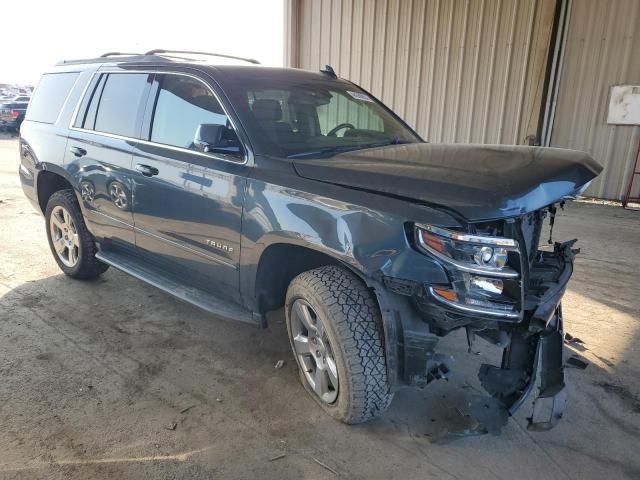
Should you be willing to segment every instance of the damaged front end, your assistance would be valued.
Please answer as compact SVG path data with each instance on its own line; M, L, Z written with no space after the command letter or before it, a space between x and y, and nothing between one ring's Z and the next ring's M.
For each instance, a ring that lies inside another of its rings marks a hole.
M389 357L389 370L396 372L395 385L425 386L432 381L449 375L446 357L435 352L438 338L456 329L465 328L470 350L477 336L503 349L501 365L482 364L478 376L481 383L490 396L474 396L468 401L469 413L476 421L475 426L461 434L499 433L512 414L520 408L537 384L539 390L528 425L529 430L547 430L553 427L562 416L565 404L563 361L563 328L561 300L573 271L576 240L553 244L551 248L538 248L545 218L550 217L552 226L557 206L551 205L520 217L490 222L469 224L465 232L424 225L410 225L408 232L415 248L442 264L449 279L449 284L434 284L410 285L389 277L383 278L386 289L404 296L407 302L397 301L383 313L396 317L386 319L387 341L398 346Z

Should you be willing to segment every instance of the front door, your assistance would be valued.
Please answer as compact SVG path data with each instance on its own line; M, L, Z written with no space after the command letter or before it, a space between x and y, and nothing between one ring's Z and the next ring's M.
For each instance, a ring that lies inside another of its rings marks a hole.
M169 274L180 277L180 281L227 300L239 301L239 267L242 208L247 169L244 151L239 145L231 121L211 89L200 80L191 75L177 74L157 74L153 80L143 124L142 141L134 147L133 167L136 172L134 184L134 217L136 245L146 257ZM218 131L222 137L236 140L226 142L227 147L217 151L214 145L206 147L195 137L212 129Z

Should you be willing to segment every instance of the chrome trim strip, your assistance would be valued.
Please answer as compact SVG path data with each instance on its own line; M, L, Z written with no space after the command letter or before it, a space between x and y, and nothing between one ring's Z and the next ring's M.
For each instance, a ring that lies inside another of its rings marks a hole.
M133 226L134 233L140 233L164 242L169 244L175 247L203 257L214 262L218 263L233 269L238 270L237 266L233 264L212 256L211 256L204 252L199 251L188 246L174 241L153 233L147 231L138 227Z
M66 108L70 98L82 74L81 70L76 72L72 71L73 72L60 72L63 73L77 73L77 75L73 85L68 92L63 104L54 123L55 126L59 122L62 115ZM26 112L25 117L26 119Z
M87 209L86 212L90 214L96 214L104 217L110 220L114 221L132 229L133 229L133 225L109 215L104 213L103 212L96 209Z
M429 292L433 298L442 303L453 308L466 312L471 313L476 313L486 315L499 317L516 319L520 318L520 313L516 313L500 312L493 310L477 307L472 307L457 303L446 299L436 294L433 287L428 287Z
M180 75L192 78L203 84L213 95L220 105L237 135L238 129L216 92L206 83L200 78L194 75L182 72L167 71L161 70L132 70L128 71L114 70L96 70L91 76L79 100L69 126L69 130L84 132L107 137L136 142L141 144L159 147L181 152L198 155L210 159L214 159L238 165L243 165L247 164L250 150L243 144L245 154L242 161L231 160L222 156L218 155L200 152L184 148L150 141L133 137L129 137L120 135L74 127L80 106L95 75L100 74L157 74Z
M519 273L512 269L504 270L478 266L476 267L468 265L446 256L427 245L418 231L416 229L416 237L421 248L437 258L456 267L457 269L465 272L477 274L485 276L492 276L504 278L519 278ZM500 238L498 237L488 237L491 238ZM419 228L423 228L421 225Z
M425 224L416 224L417 227L430 232L436 235L463 242L476 243L500 246L512 247L517 248L518 244L516 240L503 237L497 237L473 235L458 232Z
M96 71L91 73L91 74L82 91L75 108L73 113L69 127L71 129L75 129L73 126L76 120L77 116L79 112L80 105L81 105L93 80ZM79 75L81 76L83 72Z
M29 180L33 179L33 176L31 172L21 163L20 162L19 169L19 173L21 173L25 178Z

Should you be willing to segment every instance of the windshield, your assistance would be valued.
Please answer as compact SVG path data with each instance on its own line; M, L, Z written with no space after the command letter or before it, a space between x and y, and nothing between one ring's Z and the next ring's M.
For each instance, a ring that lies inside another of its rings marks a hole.
M375 99L354 85L346 82L314 75L294 75L265 78L243 78L241 82L233 85L234 103L247 126L253 143L257 143L260 153L281 157L298 158L316 158L329 157L341 152L388 145L421 142L420 138Z

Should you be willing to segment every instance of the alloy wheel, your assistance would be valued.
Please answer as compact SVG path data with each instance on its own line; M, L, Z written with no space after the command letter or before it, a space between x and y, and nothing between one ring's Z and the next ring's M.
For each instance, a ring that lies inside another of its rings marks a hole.
M68 267L73 267L78 263L80 251L80 242L78 232L75 223L67 210L61 206L56 206L53 210L50 217L50 232L53 245L57 255L64 265Z
M309 386L322 401L328 404L333 403L337 400L339 384L337 367L333 350L328 338L325 326L318 315L308 302L298 298L292 305L290 319L290 324L294 350L300 367Z

